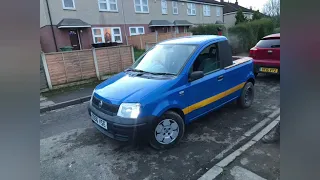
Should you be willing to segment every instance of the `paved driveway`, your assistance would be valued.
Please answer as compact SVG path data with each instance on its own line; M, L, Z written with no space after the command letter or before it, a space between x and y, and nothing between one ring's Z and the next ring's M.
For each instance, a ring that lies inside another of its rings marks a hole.
M244 110L239 108L233 103L229 104L222 108L203 117L196 121L186 128L186 133L181 143L176 147L172 149L163 151L157 151L147 146L134 146L109 139L93 127L89 118L87 111L87 104L82 104L40 115L40 161L41 169L40 178L44 180L49 179L67 179L71 180L88 179L187 179L197 179L210 167L215 163L214 158L225 149L232 144L236 142L239 137L260 121L269 115L280 106L280 78L276 76L262 76L257 78L256 87L256 95L254 104L251 108Z

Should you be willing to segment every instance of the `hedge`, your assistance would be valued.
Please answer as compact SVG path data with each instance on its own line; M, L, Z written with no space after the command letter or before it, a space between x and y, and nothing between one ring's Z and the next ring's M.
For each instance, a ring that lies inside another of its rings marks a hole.
M274 29L274 33L280 33L280 27Z
M227 33L225 26L220 24L208 24L206 25L199 25L195 27L190 28L190 30L193 34L194 35L218 35L218 29L217 29L218 27L222 28L223 34L224 35L226 35L226 31Z
M274 24L271 19L269 19L263 18L265 19L256 20L244 23L239 24L228 29L228 38L234 54L245 52L248 52L250 48L254 46L259 40L265 36L273 33L274 31Z

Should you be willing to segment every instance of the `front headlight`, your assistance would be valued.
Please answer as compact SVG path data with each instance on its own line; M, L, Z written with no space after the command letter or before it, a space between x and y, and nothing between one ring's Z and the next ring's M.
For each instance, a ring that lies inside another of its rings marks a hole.
M137 118L140 112L140 104L138 103L122 103L119 108L117 115L118 116L126 118Z

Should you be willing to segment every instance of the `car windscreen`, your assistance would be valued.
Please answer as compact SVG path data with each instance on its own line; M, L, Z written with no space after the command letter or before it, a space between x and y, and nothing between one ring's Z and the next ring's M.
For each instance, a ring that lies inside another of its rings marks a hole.
M280 39L264 39L260 40L257 44L256 47L261 48L280 48Z
M143 71L153 73L165 73L177 75L186 62L197 46L195 45L170 44L159 44L154 47L146 53L143 57L139 58L137 62L136 61L132 67L132 68Z

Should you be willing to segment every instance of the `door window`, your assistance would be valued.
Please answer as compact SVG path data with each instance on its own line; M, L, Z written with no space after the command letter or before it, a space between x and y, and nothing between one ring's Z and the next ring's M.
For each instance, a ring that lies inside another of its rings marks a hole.
M218 47L217 43L213 43L215 44L210 45L203 50L198 56L193 65L191 71L203 71L205 75L218 70L220 69L221 65L218 53Z

